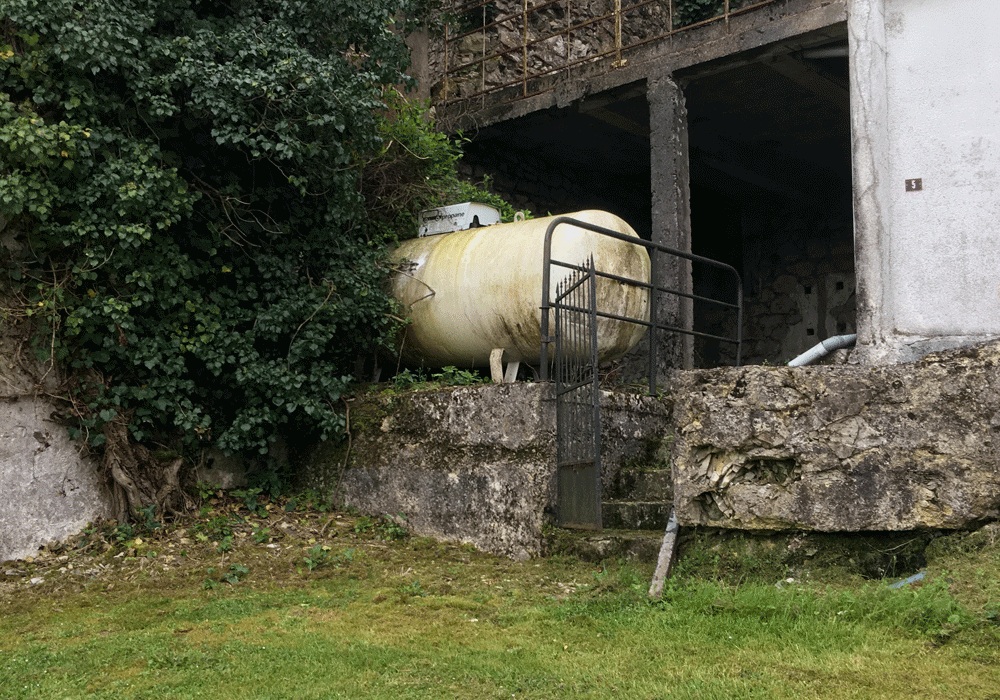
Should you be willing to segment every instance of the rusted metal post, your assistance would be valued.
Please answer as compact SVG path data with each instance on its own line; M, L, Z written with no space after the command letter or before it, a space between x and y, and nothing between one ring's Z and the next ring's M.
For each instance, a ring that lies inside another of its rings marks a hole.
M451 68L449 62L450 23L446 22L444 29L444 75L442 93L442 101L447 101L449 94L449 80L451 72Z
M617 67L622 67L622 58L621 54L622 50L622 31L621 0L615 0L615 46L616 50L615 65Z
M565 15L566 19L565 40L565 60L567 64L570 62L571 53L572 33L571 29L573 25L572 16L572 0L566 0L566 11Z
M487 38L486 27L487 23L486 12L486 4L482 4L482 34L481 57L481 92L485 94L480 104L485 107L486 75L486 58Z
M656 567L649 590L648 597L655 600L661 598L665 580L669 577L672 570L677 547L677 535L679 529L675 513L672 509L661 546Z
M523 96L527 96L528 92L527 84L528 80L528 0L523 0L522 7L522 16L523 20L522 25L522 92Z

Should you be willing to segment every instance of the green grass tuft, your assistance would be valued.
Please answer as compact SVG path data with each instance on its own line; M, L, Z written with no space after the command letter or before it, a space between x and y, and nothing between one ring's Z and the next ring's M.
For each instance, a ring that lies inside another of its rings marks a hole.
M248 519L231 518L233 510L248 511L244 500L222 501L199 522L160 528L122 544L109 532L106 551L89 539L85 550L5 565L0 598L0 695L4 698L178 698L613 698L768 698L990 698L1000 689L1000 546L991 541L941 542L929 560L926 580L894 590L881 581L816 582L760 575L727 581L691 566L668 581L660 602L645 598L653 566L616 560L594 565L566 555L518 563L426 539L390 537L388 522L335 512L286 510L281 503L261 502ZM222 535L232 546L221 552L216 540L198 541L196 534Z

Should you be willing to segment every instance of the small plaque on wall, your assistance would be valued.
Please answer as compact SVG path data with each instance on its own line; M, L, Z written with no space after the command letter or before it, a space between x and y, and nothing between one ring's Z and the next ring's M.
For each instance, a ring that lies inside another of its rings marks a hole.
M922 178L917 178L915 179L905 179L905 191L909 192L922 191Z

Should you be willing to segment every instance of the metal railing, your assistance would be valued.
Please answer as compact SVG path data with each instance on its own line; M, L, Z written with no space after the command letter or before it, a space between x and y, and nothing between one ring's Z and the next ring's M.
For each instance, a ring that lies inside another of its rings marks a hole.
M549 87L532 84L539 79L578 65L610 59L604 73L625 66L631 53L648 44L670 38L679 33L714 23L724 23L727 33L732 18L775 3L779 0L718 0L709 8L683 0L605 0L601 2L572 0L446 0L443 11L443 36L437 48L442 63L435 72L443 76L443 86L435 99L440 104L446 105L516 88L508 99L515 100L544 92Z
M735 365L740 366L742 343L743 298L742 282L738 271L728 264L628 235L566 216L558 216L548 225L544 240L541 312L541 339L539 361L539 377L543 382L549 379L549 345L557 341L557 336L549 336L551 301L551 268L555 267L584 272L585 267L575 263L552 259L552 240L559 225L571 225L608 237L644 247L650 256L651 272L649 281L630 278L594 269L596 277L612 280L631 286L646 289L649 295L649 319L634 318L596 310L596 317L642 325L648 329L648 390L650 394L656 394L657 374L657 346L663 331L731 343L736 346ZM657 279L658 259L662 254L706 265L731 273L735 282L734 302L702 296L661 285ZM735 336L721 336L663 323L657 317L660 298L663 294L731 309L735 312Z

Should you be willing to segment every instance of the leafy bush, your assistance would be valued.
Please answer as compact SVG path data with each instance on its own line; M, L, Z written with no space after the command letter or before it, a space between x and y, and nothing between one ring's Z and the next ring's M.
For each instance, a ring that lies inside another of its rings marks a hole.
M307 550L303 560L309 571L313 571L319 568L332 565L339 569L342 566L349 565L354 559L354 549L346 549L336 553L333 552L330 546L317 544Z
M442 368L440 372L432 374L432 379L446 386L463 386L487 382L489 380L470 370L462 370L452 366L447 366Z
M236 489L231 491L231 495L236 498L242 500L243 504L252 515L260 517L267 517L267 510L265 505L261 504L258 498L262 491L262 488L247 488L245 489Z
M415 211L476 187L460 184L455 174L458 147L434 130L424 108L402 99L408 55L402 34L426 12L427 0L242 0L230 3L172 0L153 3L7 0L0 15L0 229L11 242L0 259L8 278L9 318L33 320L35 356L71 370L63 391L75 434L106 450L125 471L155 466L146 453L123 446L130 441L177 441L193 449L212 444L228 452L265 452L282 428L336 438L344 432L341 396L348 390L355 359L390 345L401 320L385 290L387 244L414 231ZM132 512L152 502L158 480L145 478L149 493L128 496Z
M232 585L239 583L242 578L249 574L249 568L240 564L232 564L227 572L222 575L221 580Z
M725 5L723 0L677 0L674 13L674 27L681 27L687 26L723 14Z

